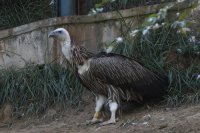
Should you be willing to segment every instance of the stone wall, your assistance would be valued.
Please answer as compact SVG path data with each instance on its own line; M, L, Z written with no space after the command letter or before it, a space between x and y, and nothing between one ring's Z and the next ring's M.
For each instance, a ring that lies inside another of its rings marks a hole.
M54 29L59 27L63 27L67 29L71 35L74 40L78 43L86 46L90 51L95 52L100 48L103 43L107 42L112 41L115 37L120 36L121 19L122 15L126 22L131 22L133 27L136 27L141 24L147 16L153 13L156 13L160 8L164 6L162 3L158 5L148 6L134 8L120 11L121 12L112 12L104 13L93 16L85 16L87 15L80 16L76 16L53 18L39 21L17 27L0 31L0 66L4 68L12 66L17 67L23 67L27 64L42 64L46 62L51 62L55 60L60 60L61 55L60 51L60 47L57 42L52 40L48 38L48 33ZM171 10L171 14L176 14L177 11L180 11L191 7L191 3L185 2L187 3L181 3L172 9Z

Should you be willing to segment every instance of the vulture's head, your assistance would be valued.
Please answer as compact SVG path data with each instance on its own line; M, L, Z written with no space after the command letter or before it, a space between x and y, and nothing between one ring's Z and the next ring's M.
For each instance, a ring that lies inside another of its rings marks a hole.
M50 31L49 37L51 37L61 42L62 43L67 44L65 43L70 44L71 42L71 40L69 34L67 30L63 28L59 28L55 30L51 32Z
M62 47L62 52L69 61L72 55L71 50L71 40L69 34L67 30L63 28L59 28L49 33L49 38L54 38L52 39L58 40Z

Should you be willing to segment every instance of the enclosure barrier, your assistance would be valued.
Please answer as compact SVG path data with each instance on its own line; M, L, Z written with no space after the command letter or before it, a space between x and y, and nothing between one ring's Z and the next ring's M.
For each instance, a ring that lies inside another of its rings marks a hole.
M122 19L122 16L126 23L131 22L133 29L138 27L149 15L155 13L162 7L167 4L159 4L155 5L145 6L118 11L103 13L98 14L94 16L89 16L85 15L64 17L52 18L31 23L13 28L8 29L0 31L0 66L4 68L11 67L11 66L18 67L23 67L27 64L42 64L54 61L54 60L61 61L60 47L55 40L48 38L48 33L54 29L58 27L63 27L67 29L70 33L73 39L78 43L84 45L91 51L96 52L101 47L103 43L112 41L116 37L120 36L120 27L123 26ZM170 8L169 18L173 18L177 12L189 9L193 6L191 2L182 2L184 3L179 3L171 9Z

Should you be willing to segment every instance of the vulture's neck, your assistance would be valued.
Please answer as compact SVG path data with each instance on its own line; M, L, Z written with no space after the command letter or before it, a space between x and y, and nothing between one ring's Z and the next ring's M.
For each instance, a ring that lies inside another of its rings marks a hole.
M70 43L64 43L66 44L62 44L62 51L65 56L72 66L78 68L78 66L81 66L86 62L92 57L92 54L87 51L86 48L85 48L82 46L71 45Z

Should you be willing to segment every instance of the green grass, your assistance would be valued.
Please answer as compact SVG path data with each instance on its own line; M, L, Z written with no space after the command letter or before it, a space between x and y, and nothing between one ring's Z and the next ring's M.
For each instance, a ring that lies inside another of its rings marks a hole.
M183 13L180 12L180 16L173 19L168 20L167 15L168 15L167 10L175 5L169 4L162 8L158 13L149 15L149 17L144 21L142 25L138 27L139 32L134 36L130 36L131 30L133 30L131 23L126 23L122 17L121 20L121 35L124 39L123 43L119 44L113 42L109 45L115 45L116 47L115 52L126 55L133 58L140 63L151 70L155 72L163 72L167 74L169 78L170 84L168 87L168 94L164 96L166 103L171 106L178 106L184 103L189 104L195 104L200 102L200 79L197 79L194 75L200 74L200 44L197 35L196 40L190 41L190 37L194 37L194 33L199 33L193 29L189 29L192 30L185 33L180 31L185 28L190 28L188 24L191 22L185 21L185 25L181 26L174 26L175 23L184 21L184 20L179 20L179 18ZM147 34L143 34L147 27L151 27ZM159 25L159 28L153 28L156 24ZM188 11L188 16L190 13Z
M199 73L200 68L195 67L191 64L188 69L182 70L177 70L173 68L171 68L168 70L171 83L169 87L169 94L166 98L167 103L172 106L177 106L183 104L195 104L200 102L200 81L192 77L192 74L196 71L198 71Z
M48 0L19 0L15 1L11 0L4 0L6 1L2 1L0 7L0 28L5 28L17 26L21 25L35 21L51 17L51 9L49 5L50 1Z
M88 9L95 8L99 8L103 7L104 8L104 12L110 11L114 11L119 10L126 9L134 7L141 6L157 4L169 2L176 1L174 0L115 0L115 2L110 2L113 0L90 0L92 1L88 1L87 4Z
M10 69L6 70L6 69L0 71L1 80L0 93L0 105L7 102L11 103L14 108L14 113L17 115L39 114L43 112L50 107L56 106L61 108L78 107L80 106L83 88L76 77L69 70L62 68L57 65L47 65L43 66L28 66L24 68L18 69Z
M164 72L168 75L170 83L168 89L168 93L165 97L165 100L169 106L178 106L184 103L193 104L200 102L200 79L198 80L192 75L200 74L200 55L195 53L200 52L200 45L195 43L189 42L188 39L190 36L190 34L178 34L177 31L178 29L171 28L171 23L169 23L164 26L156 30L150 30L148 35L143 35L140 33L136 36L134 40L130 38L129 32L122 33L124 40L122 44L116 44L117 46L115 52L126 55L133 58L142 64L146 67L155 72ZM168 56L174 52L174 62L168 62ZM181 49L181 53L178 52L177 49ZM127 28L130 29L130 27Z
M1 2L0 9L0 29L3 29L17 26L44 19L52 17L51 13L50 0L15 0L17 1L11 0L4 0ZM84 9L88 14L91 8L104 7L104 12L113 11L130 8L133 7L145 5L149 5L161 3L166 2L173 1L175 0L159 0L161 1L153 0L116 0L116 2L110 3L109 0L87 0L84 4Z

